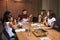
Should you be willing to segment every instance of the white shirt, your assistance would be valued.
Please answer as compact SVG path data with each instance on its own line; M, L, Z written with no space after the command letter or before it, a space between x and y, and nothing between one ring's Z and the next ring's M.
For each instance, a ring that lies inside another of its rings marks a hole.
M52 23L52 22L56 21L56 18L52 17L51 20L49 17L47 20L48 25L51 25ZM59 27L55 24L54 28L58 28Z
M9 37L11 37L15 35L12 31L12 29L9 25L10 22L6 22L4 23L5 27L6 30L9 35Z
M6 29L11 28L9 25L9 22L5 22L4 25Z
M54 17L50 19L49 17L47 20L48 25L51 25L52 23L52 22L56 21L56 18L55 19Z

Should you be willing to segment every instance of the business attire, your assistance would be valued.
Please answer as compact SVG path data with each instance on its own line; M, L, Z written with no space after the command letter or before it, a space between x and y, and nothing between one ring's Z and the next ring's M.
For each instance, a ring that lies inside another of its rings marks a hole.
M52 19L48 18L47 21L47 22L49 26L53 23L52 22L56 22L56 18L54 17L50 18ZM57 24L55 23L54 28L58 28Z
M10 38L11 37L16 35L11 31L13 30L9 25L10 22L4 22L4 25L7 32Z

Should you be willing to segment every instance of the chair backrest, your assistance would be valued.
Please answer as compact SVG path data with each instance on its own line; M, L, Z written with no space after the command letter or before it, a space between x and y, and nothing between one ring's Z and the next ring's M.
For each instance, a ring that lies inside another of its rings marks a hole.
M32 21L34 22L38 22L38 17L33 17Z
M4 23L3 26L3 32L7 39L9 40L9 36L4 26Z
M56 22L60 29L60 18L57 18L57 22Z

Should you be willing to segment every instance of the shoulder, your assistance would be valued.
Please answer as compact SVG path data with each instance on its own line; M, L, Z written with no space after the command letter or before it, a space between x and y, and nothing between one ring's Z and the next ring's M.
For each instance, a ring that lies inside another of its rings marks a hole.
M4 22L5 27L6 26L10 26L9 25L10 22Z

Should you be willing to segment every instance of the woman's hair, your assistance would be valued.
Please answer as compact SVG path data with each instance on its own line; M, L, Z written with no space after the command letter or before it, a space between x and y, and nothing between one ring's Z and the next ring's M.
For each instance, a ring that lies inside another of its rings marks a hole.
M28 11L25 9L21 10L24 11Z
M47 11L43 9L43 10L40 11Z
M24 11L28 11L25 9L22 10L22 15Z
M7 21L10 21L8 20L12 18L12 16L9 16L7 19Z
M6 11L4 14L4 17L8 17L6 16L10 15L10 11Z
M46 16L47 15L46 10L42 9L44 10L41 10L40 14L38 15L41 15L41 22L43 22L43 21ZM42 15L41 13L42 11L43 13Z
M42 16L46 16L46 12L47 14L46 10L45 11L44 9L40 11L44 13L43 14ZM41 13L40 12L40 14L41 14Z
M49 16L51 17L55 17L55 13L51 10L48 11L50 15Z
M6 11L3 16L3 23L6 22L7 22L8 17L11 16L10 13L10 11Z

